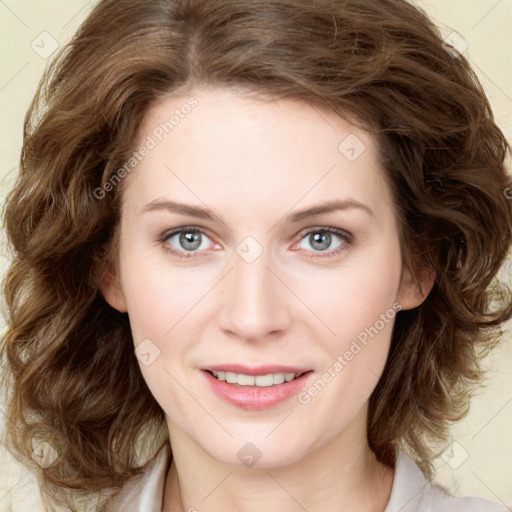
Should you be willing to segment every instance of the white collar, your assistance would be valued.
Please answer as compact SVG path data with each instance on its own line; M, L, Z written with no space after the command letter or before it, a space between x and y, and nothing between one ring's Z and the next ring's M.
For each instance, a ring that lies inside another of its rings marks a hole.
M425 495L430 485L417 465L407 454L398 449L395 467L395 473L390 498L387 506L384 512L423 512L424 508L420 506L424 500Z
M426 479L418 466L405 452L398 449L393 483L389 502L383 512L507 512L509 508L478 498L453 498L447 490L435 483L431 483ZM170 460L170 447L167 442L144 468L144 473L128 481L119 494L102 509L105 512L162 512L165 482Z

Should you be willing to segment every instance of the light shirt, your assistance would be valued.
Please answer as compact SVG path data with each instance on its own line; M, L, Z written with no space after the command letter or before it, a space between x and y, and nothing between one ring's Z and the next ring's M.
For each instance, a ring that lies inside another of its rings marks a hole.
M398 451L392 488L389 502L383 512L510 512L507 506L498 504L476 497L470 497L456 498L450 495L446 489L439 485L426 480L416 463L406 454L402 451ZM166 443L155 457L144 467L144 473L128 481L121 491L105 508L104 512L162 512L165 482L170 461L170 446Z

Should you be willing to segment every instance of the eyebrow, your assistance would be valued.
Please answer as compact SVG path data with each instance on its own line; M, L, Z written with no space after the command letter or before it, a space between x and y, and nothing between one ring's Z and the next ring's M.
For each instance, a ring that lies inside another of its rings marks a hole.
M333 200L324 202L308 208L290 213L284 217L284 220L291 223L296 223L310 217L342 210L359 209L365 212L370 216L375 217L375 213L366 205L354 199L347 199L343 200ZM216 214L210 209L178 202L166 199L156 199L143 207L142 212L158 211L163 210L207 220L220 222L225 224L222 218Z

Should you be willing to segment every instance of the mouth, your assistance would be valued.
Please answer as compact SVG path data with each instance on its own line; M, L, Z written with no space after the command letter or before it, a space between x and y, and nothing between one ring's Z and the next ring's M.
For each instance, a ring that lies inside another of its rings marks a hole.
M271 387L280 385L286 382L290 382L299 378L312 370L297 372L275 372L257 375L253 375L228 371L222 371L204 370L216 379L234 385L242 387Z
M224 365L207 368L203 368L201 372L204 376L209 387L219 398L238 408L255 411L273 408L295 396L311 380L314 370L294 367L272 366L253 368L242 367L238 365Z

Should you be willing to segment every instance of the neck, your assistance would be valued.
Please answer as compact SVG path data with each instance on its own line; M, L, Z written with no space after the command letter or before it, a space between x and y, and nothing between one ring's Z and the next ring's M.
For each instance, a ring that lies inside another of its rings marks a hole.
M243 510L247 512L275 511L284 512L295 512L302 510L314 512L327 510L341 512L355 511L362 512L383 512L389 500L393 481L394 470L378 462L374 454L369 447L366 437L357 434L361 429L353 429L310 451L294 462L282 466L266 467L250 467L229 465L210 456L178 427L169 422L169 427L173 458L166 480L163 512L211 512L221 510Z

